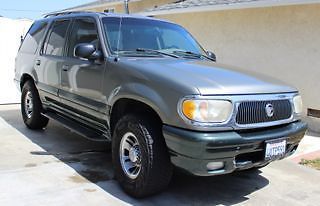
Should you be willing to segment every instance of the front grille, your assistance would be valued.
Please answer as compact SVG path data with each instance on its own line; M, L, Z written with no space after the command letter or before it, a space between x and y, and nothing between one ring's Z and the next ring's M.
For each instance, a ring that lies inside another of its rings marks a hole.
M285 120L290 118L292 114L292 109L290 101L286 99L287 100L282 100L260 101L255 101L241 102L238 107L238 110L236 118L236 123L240 125L253 124L270 122L274 121ZM269 117L266 111L266 106L270 103L273 107L273 115Z

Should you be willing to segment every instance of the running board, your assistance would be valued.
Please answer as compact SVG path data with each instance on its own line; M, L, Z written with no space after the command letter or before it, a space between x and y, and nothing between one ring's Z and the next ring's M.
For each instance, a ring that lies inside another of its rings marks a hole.
M54 120L60 123L65 127L73 131L78 134L83 136L91 140L98 141L109 141L108 139L103 132L99 131L96 130L79 122L75 120L56 113L55 112L47 111L48 112L41 114L43 115L50 119Z

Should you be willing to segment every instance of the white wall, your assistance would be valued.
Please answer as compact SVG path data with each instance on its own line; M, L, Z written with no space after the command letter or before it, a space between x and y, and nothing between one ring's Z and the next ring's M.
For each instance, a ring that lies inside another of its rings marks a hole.
M19 103L20 101L20 93L16 88L13 81L14 75L14 65L16 54L18 50L20 43L20 36L25 34L28 30L33 21L29 20L22 20L24 19L16 20L8 19L0 16L0 77L0 104Z

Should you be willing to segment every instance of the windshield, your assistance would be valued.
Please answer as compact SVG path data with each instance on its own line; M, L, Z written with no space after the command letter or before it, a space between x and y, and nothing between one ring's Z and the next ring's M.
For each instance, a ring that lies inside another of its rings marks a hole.
M188 55L191 54L205 55L204 51L201 47L185 29L178 25L166 22L149 19L128 18L106 17L102 19L110 50L114 54L128 54L128 52L138 52L145 51L143 52L157 51L174 54L173 53ZM189 52L187 53L181 53L183 52Z

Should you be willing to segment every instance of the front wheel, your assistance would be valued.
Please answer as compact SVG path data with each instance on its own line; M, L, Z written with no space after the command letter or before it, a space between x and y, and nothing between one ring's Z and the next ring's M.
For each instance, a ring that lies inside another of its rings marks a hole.
M167 149L161 130L161 126L146 117L135 115L127 115L120 119L115 128L112 144L112 158L115 171L115 175L122 188L129 194L135 197L142 197L159 192L166 188L171 179L172 173L172 167Z
M48 123L49 120L41 114L42 106L41 100L40 100L38 92L33 82L31 81L27 81L24 85L22 90L21 99L21 107L22 117L25 124L28 128L36 130L37 129L41 129L45 127Z

